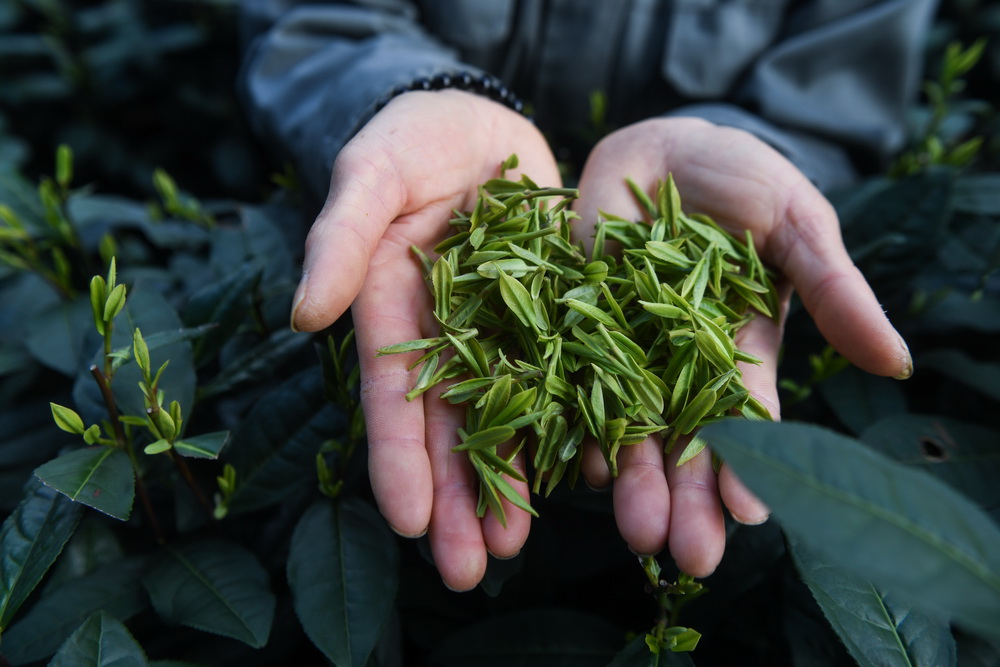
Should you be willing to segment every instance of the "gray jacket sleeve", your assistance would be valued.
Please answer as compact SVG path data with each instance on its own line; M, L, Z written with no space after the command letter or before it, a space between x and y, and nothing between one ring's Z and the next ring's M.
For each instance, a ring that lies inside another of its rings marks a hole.
M267 0L252 0L244 6L243 38L247 46L241 76L241 92L255 128L276 150L292 158L307 186L319 197L326 193L331 165L338 151L373 113L377 101L398 85L405 85L418 77L459 69L476 73L476 69L462 64L456 52L434 39L417 24L415 9L408 3L389 0L373 3L377 8L336 4L305 4Z
M765 21L753 3L733 3L709 10L710 3L680 2L663 67L664 75L691 96L705 100L724 93L738 77L741 81L728 103L704 102L670 111L674 114L697 115L717 123L747 129L780 150L823 190L849 184L859 170L879 170L904 145L906 108L914 102L922 71L923 53L928 27L937 5L936 0L841 0L809 3L780 27L771 27L776 39L757 52L742 35L753 25L756 35L767 35L770 27L753 23ZM725 59L720 67L706 68L702 59L706 49L711 53L744 51L744 63L738 56ZM712 20L705 13L718 10Z
M642 3L583 0L432 0L357 0L352 3L301 3L290 0L250 0L244 9L247 49L240 86L257 130L292 157L317 195L325 192L332 160L343 145L372 114L377 100L397 85L441 72L488 70L505 78L508 85L534 104L539 125L555 144L564 139L568 128L587 129L590 93L601 89L609 95L609 121L619 125L660 114L693 115L748 130L780 150L823 190L846 184L861 170L875 170L902 146L904 113L917 91L925 34L937 0L674 0Z

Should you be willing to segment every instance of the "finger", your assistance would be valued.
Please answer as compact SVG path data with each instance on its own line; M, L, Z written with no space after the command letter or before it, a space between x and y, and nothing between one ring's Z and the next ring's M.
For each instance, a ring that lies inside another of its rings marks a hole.
M446 586L452 590L463 591L473 589L484 576L487 563L487 552L480 520L476 513L478 494L478 482L466 453L451 451L460 441L456 430L464 421L464 409L439 398L444 387L437 387L426 393L427 445L431 462L434 497L429 536L434 561Z
M377 356L378 348L422 337L422 319L431 307L428 295L423 291L419 270L414 262L386 263L369 274L363 291L353 306L361 378L361 396L367 428L369 447L369 473L374 494L380 510L395 531L405 536L419 536L427 530L432 508L432 481L430 463L425 445L424 397L408 402L405 395L415 386L418 369L408 370L419 354ZM413 285L416 293L399 298L399 285Z
M707 448L680 467L676 467L676 462L684 448L684 440L679 440L666 460L666 474L670 495L670 518L668 542L670 552L680 570L694 577L705 577L711 574L721 561L725 545L725 528L716 475L712 465L711 454Z
M644 213L623 180L623 174L635 177L644 173L645 165L637 165L619 153L602 150L600 143L587 160L579 183L580 197L573 205L573 209L581 218L573 227L574 240L583 241L589 253L592 244L594 228L599 219L605 214L612 214L625 219L638 221L643 220Z
M302 276L294 298L292 313L292 328L302 331L316 331L332 324L348 307L359 292L367 274L369 261L387 227L400 213L405 201L405 191L390 156L379 148L380 143L367 140L367 136L363 131L341 151L334 165L328 198L307 236Z
M614 514L620 532L632 551L641 555L653 555L661 551L667 541L670 522L671 497L664 471L664 459L661 440L651 437L638 444L619 449L618 458L619 475L615 480L613 491Z
M736 334L736 343L739 349L761 359L761 365L738 362L744 385L756 399L766 407L774 420L780 420L780 406L777 390L777 369L783 330L784 317L791 292L786 282L779 285L779 300L781 311L778 320L758 315ZM738 478L729 466L724 463L719 472L718 478L719 492L724 504L736 521L746 524L756 525L765 522L769 515L769 508L750 491Z
M502 524L492 512L488 511L482 520L482 531L488 552L497 558L508 559L517 555L527 540L532 519L531 515L502 497L501 502L505 514L506 526ZM530 502L528 484L507 477L507 482L526 500ZM523 451L513 458L512 465L526 479L525 456Z
M810 184L805 182L791 195L785 214L788 224L782 225L773 242L769 241L769 254L780 259L780 268L791 281L824 337L835 349L860 368L874 374L904 379L912 373L912 361L906 344L890 323L867 282L850 258L842 242L835 212L827 200Z
M581 443L582 449L581 472L585 482L591 489L602 490L608 487L612 482L612 475L596 438L588 434Z

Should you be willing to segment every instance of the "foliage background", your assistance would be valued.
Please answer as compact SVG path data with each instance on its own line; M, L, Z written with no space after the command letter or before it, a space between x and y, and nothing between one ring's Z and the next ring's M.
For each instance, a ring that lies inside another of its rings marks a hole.
M22 497L46 493L31 482L33 469L81 443L54 427L48 403L76 406L90 424L99 418L85 370L98 346L85 297L88 277L106 271L99 248L107 233L114 239L121 281L128 284L130 324L141 324L144 334L215 322L217 329L152 350L156 365L169 357L167 398L183 400L189 435L227 430L233 434L219 461L189 460L198 487L211 497L227 462L239 473L229 515L218 524L207 519L177 468L163 457L144 457L141 469L169 546L212 573L211 554L225 554L232 569L246 574L236 589L216 596L195 590L192 600L249 598L235 625L164 603L162 589L180 590L189 577L156 541L138 504L125 524L88 509L44 581L16 609L6 569L0 650L12 664L46 664L72 632L112 643L134 656L136 642L156 664L375 664L487 665L492 664L691 664L685 655L648 656L639 636L651 627L657 611L641 570L616 533L607 495L577 489L537 503L541 516L524 551L512 561L492 561L484 585L467 595L446 591L431 566L425 542L395 539L373 511L352 396L341 393L325 336L293 336L285 330L303 236L315 208L298 196L293 175L254 142L232 89L239 62L234 4L227 2L26 0L0 4L0 202L45 228L35 185L53 171L52 157L60 143L73 147L75 173L67 210L82 233L71 276L81 298L62 298L31 275L0 267L0 512L17 514ZM802 311L790 315L783 366L786 418L829 427L955 486L995 521L1000 520L998 374L1000 211L1000 8L983 0L943 2L927 52L928 77L936 78L948 42L991 38L939 131L945 145L982 135L983 147L969 166L925 165L906 179L873 178L835 197L850 249L914 351L917 373L906 384L865 376L832 358ZM799 574L824 570L823 558L798 550L799 570L776 520L756 529L730 525L729 548L720 570L705 581L710 593L686 606L681 620L705 635L691 659L697 665L1000 664L997 637L911 613L907 596L877 594L875 601L891 612L845 629ZM157 167L172 175L189 207L174 208L153 181ZM919 137L928 119L926 100L912 110L914 137ZM321 494L317 478L317 452L330 476ZM860 579L877 574L863 564L846 563ZM330 332L339 345L350 325L342 321ZM872 629L888 618L888 643ZM135 404L134 381L121 397ZM5 532L0 551L18 541ZM887 555L906 564L906 552Z

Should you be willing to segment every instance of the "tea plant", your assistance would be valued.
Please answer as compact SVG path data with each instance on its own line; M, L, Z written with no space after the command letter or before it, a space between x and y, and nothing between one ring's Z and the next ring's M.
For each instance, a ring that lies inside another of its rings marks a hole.
M231 94L233 69L210 53L233 48L235 26L226 3L140 3L112 0L94 3L0 3L0 328L0 656L8 664L108 664L115 655L139 665L392 664L775 665L994 665L1000 658L1000 599L997 384L999 176L995 171L995 38L976 67L952 78L967 88L946 96L939 159L928 159L918 123L907 168L832 194L849 249L913 351L916 374L904 383L865 375L833 355L795 301L788 318L782 364L785 423L734 419L705 425L700 434L773 509L773 520L756 528L727 523L727 553L716 573L700 582L686 579L665 556L637 561L617 535L608 495L560 484L530 499L538 515L523 553L509 561L492 560L478 590L456 595L441 586L425 541L396 538L375 511L367 481L365 439L348 318L315 337L291 333L286 325L305 231L314 211L288 188L268 191ZM573 312L562 355L594 338L599 354L615 356L598 325L620 346L602 315L619 323L600 283L617 297L624 261L583 257L585 298L557 303L556 327ZM944 3L946 37L996 32L989 3ZM589 367L576 377L600 378L607 424L618 418L608 375L631 397L627 374ZM977 135L985 138L962 168L948 155ZM702 637L691 652L649 649L691 648L679 628L696 628ZM651 233L652 225L627 221L615 233ZM964 61L971 49L941 45L940 52ZM194 145L208 148L196 165L189 158ZM508 321L518 313L497 293ZM276 183L295 186L287 169ZM918 117L932 117L934 99Z

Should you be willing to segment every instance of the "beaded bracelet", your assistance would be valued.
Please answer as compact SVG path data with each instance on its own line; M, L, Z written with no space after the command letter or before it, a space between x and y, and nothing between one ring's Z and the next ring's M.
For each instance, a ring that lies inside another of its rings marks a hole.
M375 107L375 112L379 111L394 98L404 93L412 91L431 91L449 89L463 90L485 96L494 101L498 102L519 113L524 113L524 103L498 78L490 74L484 73L477 75L467 72L452 73L440 73L430 77L422 77L415 79L407 85L399 85L394 88L385 96L378 101Z

